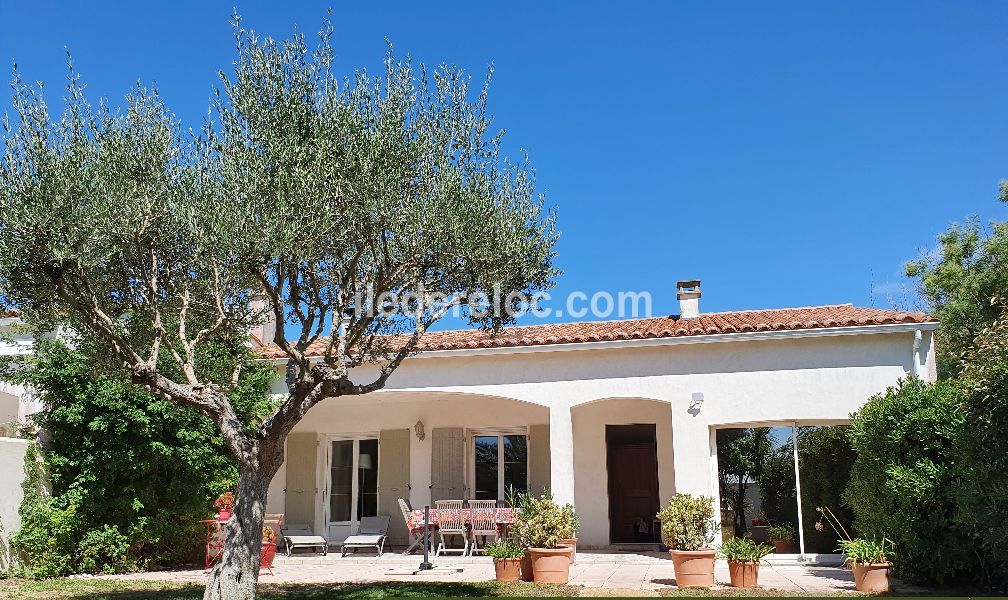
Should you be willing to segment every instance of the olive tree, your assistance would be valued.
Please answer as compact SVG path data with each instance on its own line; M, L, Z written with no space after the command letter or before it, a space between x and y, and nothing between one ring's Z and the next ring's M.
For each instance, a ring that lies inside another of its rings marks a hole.
M381 389L433 323L455 308L472 325L493 331L509 323L520 292L531 295L553 283L554 214L545 210L527 163L507 161L501 150L501 133L490 132L486 84L475 94L458 68L416 68L389 52L382 72L336 76L328 22L313 46L300 34L279 42L247 31L235 19L236 55L233 72L223 74L203 129L186 133L154 89L135 87L121 109L89 103L72 67L62 114L51 115L40 84L26 84L15 69L13 84L14 119L5 121L5 146L0 171L0 286L6 307L15 309L39 332L59 330L99 347L137 382L161 397L198 409L215 423L240 468L235 505L222 558L211 573L206 598L254 597L267 486L284 460L284 438L314 405L330 397L365 394ZM251 424L239 417L226 396L255 356L249 349L249 329L268 319L276 322L274 343L284 357L286 391L271 414ZM201 360L212 346L218 360Z

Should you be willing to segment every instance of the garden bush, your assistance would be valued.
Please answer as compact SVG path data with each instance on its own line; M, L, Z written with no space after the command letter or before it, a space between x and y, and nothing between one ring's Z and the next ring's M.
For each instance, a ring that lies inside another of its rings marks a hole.
M961 481L956 453L965 422L957 386L950 382L927 383L915 378L909 378L873 397L853 417L849 432L852 445L857 454L844 498L853 512L855 526L864 538L888 538L895 542L897 557L895 572L901 578L909 581L945 583L970 573L972 542L956 518L955 493Z
M119 572L159 565L190 564L200 559L205 532L198 520L212 516L212 500L220 493L232 487L238 472L212 422L200 412L157 398L129 382L127 374L103 367L102 361L82 348L71 349L59 342L39 342L35 357L17 371L16 379L40 392L45 408L34 419L44 432L41 444L26 457L25 499L20 510L23 525L10 541L28 576L47 577L75 573ZM249 422L267 410L269 371L253 366L232 396L237 409Z

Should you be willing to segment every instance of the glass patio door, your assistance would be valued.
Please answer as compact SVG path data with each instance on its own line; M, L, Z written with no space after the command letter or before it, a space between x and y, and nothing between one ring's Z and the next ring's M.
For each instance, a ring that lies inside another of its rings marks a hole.
M344 439L330 440L328 456L328 499L326 507L327 521L327 539L332 543L338 543L357 532L361 517L376 516L378 508L378 440L374 438Z

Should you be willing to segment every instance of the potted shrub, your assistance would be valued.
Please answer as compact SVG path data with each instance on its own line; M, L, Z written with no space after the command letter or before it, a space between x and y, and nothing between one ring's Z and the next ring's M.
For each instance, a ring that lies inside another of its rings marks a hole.
M561 538L558 543L561 546L567 547L571 548L570 564L575 563L577 542L576 533L579 527L579 520L572 505L568 504L562 508L565 524L563 531L561 533Z
M218 512L218 521L226 521L230 519L234 502L234 497L232 492L229 491L222 494L215 500L214 505Z
M777 526L769 527L767 531L769 537L774 546L776 554L794 553L794 548L795 530L793 526L789 524L785 524Z
M568 580L572 549L559 544L561 538L570 533L570 524L569 515L573 513L573 507L557 505L553 499L551 493L547 491L540 497L528 496L521 502L515 516L515 527L520 540L526 545L534 581L538 583L555 583L566 584Z
M681 493L673 496L668 505L656 515L662 523L663 536L674 564L676 584L682 587L710 587L714 581L714 565L716 550L711 548L714 538L713 532L716 525L713 507L713 498L709 496L696 496Z
M271 569L272 567L276 552L276 548L275 544L276 534L272 527L264 526L262 530L261 568Z
M487 544L484 550L486 555L493 557L495 570L496 580L510 582L519 580L521 573L521 563L526 551L518 542L511 540L496 540Z
M822 515L816 526L816 530L822 530L822 521L826 520L840 537L839 541L840 549L847 557L846 562L852 567L856 590L865 593L887 593L889 589L889 576L892 565L891 559L894 555L894 542L883 536L881 540L860 538L852 538L833 513L828 507L820 507L816 510Z
M759 564L765 556L774 550L773 546L758 543L750 538L732 537L724 541L720 549L720 553L728 563L731 586L741 588L752 588L757 586Z

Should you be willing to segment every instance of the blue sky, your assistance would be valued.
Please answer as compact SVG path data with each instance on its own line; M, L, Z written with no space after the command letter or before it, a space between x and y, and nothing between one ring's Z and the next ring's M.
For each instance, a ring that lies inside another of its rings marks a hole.
M550 3L513 1L504 3L436 2L333 3L339 68L379 67L387 38L420 61L455 63L481 77L490 61L497 66L489 103L511 151L527 150L538 171L540 187L560 212L559 266L565 273L553 295L560 298L572 290L647 290L653 294L655 315L676 313L675 280L685 277L703 279L702 311L841 303L887 307L900 298L901 264L929 246L948 223L976 213L983 218L1008 219L1008 208L995 201L997 181L1008 176L1008 2L760 2ZM0 2L0 61L17 60L26 78L45 80L53 96L65 85L64 46L69 46L92 95L119 100L135 81L156 82L167 102L187 125L199 125L219 69L229 70L234 55L228 15L235 3L247 27L275 37L318 29L326 4L173 2L150 8L137 3ZM9 111L9 93L0 97L0 111Z

